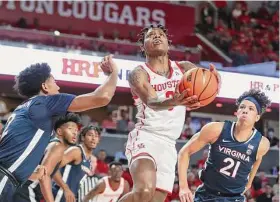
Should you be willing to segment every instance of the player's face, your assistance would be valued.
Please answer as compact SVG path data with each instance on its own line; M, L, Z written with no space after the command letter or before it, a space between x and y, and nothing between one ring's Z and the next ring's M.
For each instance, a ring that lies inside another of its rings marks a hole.
M68 122L68 123L63 124L61 128L61 132L62 138L65 143L69 145L75 145L77 140L78 132L78 125L76 123L72 122Z
M97 146L100 140L100 136L98 132L95 130L89 130L84 137L84 141L83 141L85 146L89 149L95 149Z
M60 87L57 85L55 80L53 76L51 75L42 85L43 90L47 93L45 94L51 95L58 94L59 92Z
M123 169L122 166L120 166L112 165L112 166L109 171L109 175L111 176L113 180L119 182L123 173Z
M145 36L143 50L145 51L146 55L153 56L159 56L166 55L168 51L169 46L168 45L168 40L166 35L163 30L162 30L159 28L150 28L146 34Z
M239 106L237 112L237 117L238 121L245 122L251 125L253 125L260 119L260 115L258 115L257 109L254 103L250 101L246 100L243 100Z

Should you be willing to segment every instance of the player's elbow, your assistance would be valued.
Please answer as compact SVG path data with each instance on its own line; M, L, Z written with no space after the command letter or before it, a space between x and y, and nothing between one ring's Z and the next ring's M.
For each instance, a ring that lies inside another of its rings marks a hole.
M101 108L102 107L103 107L109 104L112 98L113 97L106 94L102 94L104 95L100 95L98 98L98 102Z
M189 158L191 154L189 150L187 148L183 148L179 151L178 156L179 161L180 159L184 159Z

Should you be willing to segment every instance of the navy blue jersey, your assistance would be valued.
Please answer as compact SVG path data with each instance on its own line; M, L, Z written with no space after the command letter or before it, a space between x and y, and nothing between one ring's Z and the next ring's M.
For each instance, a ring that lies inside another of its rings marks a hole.
M210 145L210 149L205 169L201 172L201 179L204 183L205 186L211 188L211 189L221 193L238 194L243 192L248 181L249 175L252 167L256 159L258 149L262 136L256 129L253 130L250 138L245 142L239 142L235 139L233 134L235 125L235 122L225 121L222 132L216 142Z
M53 171L50 176L52 179L54 175L57 171L58 169L59 171L59 168L61 161L59 161L56 165L54 169L53 170ZM51 139L50 142L50 143L54 142L58 142L61 143L61 141L56 137L55 137Z
M81 163L77 165L73 164L68 164L60 170L62 175L63 180L68 186L77 198L78 198L78 193L80 182L84 176L89 174L91 170L90 164L91 166L90 156L87 160L83 147L80 145L76 146L81 149L82 155L82 159ZM63 191L59 186L54 183L53 190L55 196L55 200L56 202L60 202L65 201L65 197L63 195Z
M67 94L56 94L58 95L44 96L35 96L16 108L8 121L0 141L0 165L9 170L16 178L20 183L24 183L39 164L44 154L44 152L50 140L53 129L53 123L52 121L53 117L60 115L64 115L75 96Z

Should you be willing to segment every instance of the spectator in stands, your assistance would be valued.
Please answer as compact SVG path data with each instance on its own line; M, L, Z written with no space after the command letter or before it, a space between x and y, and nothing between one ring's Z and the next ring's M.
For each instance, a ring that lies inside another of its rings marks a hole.
M278 177L277 176L276 182L273 186L273 191L274 195L280 196L279 195L279 174Z
M106 129L107 132L111 130L115 130L113 131L116 132L116 123L113 119L113 117L112 112L108 112L107 117L107 118L103 120L102 124L102 128L105 129Z
M181 134L180 139L184 140L189 139L193 136L193 132L192 132L191 128L186 128L184 132Z
M266 176L265 172L264 171L260 171L259 173L259 177L261 181L262 187L264 187L268 182L269 181L267 177Z
M262 2L262 4L260 8L258 9L257 13L257 17L260 18L265 19L269 19L270 17L270 15L266 6L266 2Z
M256 198L263 193L261 180L260 178L256 176L253 181L252 186L250 190L250 195L254 198Z
M211 16L207 16L205 20L205 23L204 24L200 24L197 26L201 33L206 36L209 40L212 40L213 39L214 27L213 18Z
M129 119L128 114L126 110L121 110L120 113L120 118L121 119L117 120L116 128L118 133L128 133L128 127Z
M195 130L195 125L193 124L191 116L187 115L189 116L186 116L185 121L183 128L183 132L188 128L190 128L192 134L194 134Z
M268 138L270 142L270 146L272 147L278 145L279 143L279 138L276 137L274 133L274 129L272 128L268 128L267 134L267 138Z
M243 13L242 10L242 4L240 2L236 2L234 8L231 13L232 17L232 23L235 28L238 28L238 19L242 14Z
M205 168L204 167L205 161L207 160L208 156L208 154L209 150L207 149L206 148L203 152L202 159L198 160L197 165L199 169Z
M121 151L116 152L115 154L114 161L119 162L121 159L126 160L127 160L127 158L125 154L126 146L126 142L123 147L123 150Z
M249 56L249 62L252 63L259 63L263 62L263 54L261 54L257 46L254 45L252 48L252 51Z
M257 197L257 202L272 202L272 197L274 196L272 190L273 192L272 187L270 184L266 184L264 190L265 190L264 193Z
M207 123L205 119L201 118L203 119L200 119L200 127L196 132L196 133L200 132L201 128L205 125L207 124L205 123Z
M202 25L206 25L207 23L207 19L208 17L213 18L214 16L214 10L211 8L209 3L203 2L202 5L203 3L202 8L200 14L200 21Z
M196 177L192 172L189 172L187 178L188 182L188 186L191 187L193 185L197 186L196 187L200 185L201 183L202 182L198 179Z
M96 168L95 173L100 175L101 176L106 176L108 173L109 168L106 162L105 162L107 155L106 151L102 149L98 152L97 159L97 164Z

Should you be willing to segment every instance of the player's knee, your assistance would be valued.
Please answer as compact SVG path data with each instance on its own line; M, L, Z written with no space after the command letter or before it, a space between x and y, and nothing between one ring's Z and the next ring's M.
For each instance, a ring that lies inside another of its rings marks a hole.
M136 199L133 201L140 202L148 202L152 200L150 199L152 199L155 192L155 189L151 187L147 187L145 188L135 189L134 192L134 197L135 195L134 199Z

